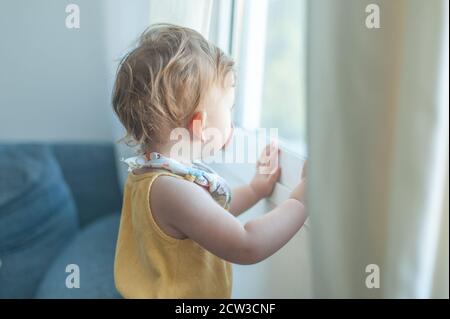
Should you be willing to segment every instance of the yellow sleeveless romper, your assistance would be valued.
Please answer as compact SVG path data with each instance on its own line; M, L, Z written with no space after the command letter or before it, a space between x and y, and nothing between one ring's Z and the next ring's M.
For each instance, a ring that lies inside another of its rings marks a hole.
M124 191L124 199L115 256L114 272L115 284L117 289L124 298L230 298L231 294L232 278L231 264L212 254L190 239L177 239L168 235L159 227L153 218L149 203L150 189L154 180L159 176L168 175L177 178L183 177L165 171L153 171L141 175L129 174Z

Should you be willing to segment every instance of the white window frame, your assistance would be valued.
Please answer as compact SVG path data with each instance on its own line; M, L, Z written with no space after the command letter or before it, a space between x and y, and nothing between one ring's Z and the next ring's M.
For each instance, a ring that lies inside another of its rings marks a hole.
M267 14L268 0L220 0L215 2L213 13L217 18L216 25L211 27L215 36L210 39L234 58L238 69L244 68L246 73L238 74L238 90L246 93L236 98L237 124L244 124L247 129L240 129L236 131L236 135L243 134L249 135L256 134L255 130L259 123L259 110L247 106L254 105L254 101L261 98L260 90L262 89L263 68L265 43L265 32L259 32L255 30L249 30L258 36L253 37L247 45L251 52L243 52L239 46L242 39L243 16L245 10L252 10L252 15L248 17L255 26L265 28L265 17L261 18ZM288 141L279 138L279 144L281 151L279 162L282 170L282 174L269 200L273 205L278 205L287 199L291 191L297 184L300 177L300 173L307 156L306 146L293 150ZM232 177L241 183L249 183L255 172L255 164L249 163L233 165L216 163L212 165L219 173ZM255 85L255 73L262 81ZM252 78L248 77L244 74L252 74ZM246 104L246 108L240 107Z

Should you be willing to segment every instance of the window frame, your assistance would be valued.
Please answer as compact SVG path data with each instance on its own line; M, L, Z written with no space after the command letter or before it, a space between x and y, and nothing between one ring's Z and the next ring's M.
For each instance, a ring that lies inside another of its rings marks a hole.
M246 67L243 60L243 50L239 45L242 36L244 11L251 1L254 1L261 5L261 0L223 0L214 2L219 4L212 8L216 17L221 16L216 23L215 28L215 34L221 34L221 37L212 38L211 40L222 49L227 48L225 51L233 57L239 70ZM295 150L289 146L290 142L280 137L278 140L281 151L279 158L279 162L282 172L280 179L277 183L272 194L268 199L272 204L277 205L281 203L287 199L291 191L297 184L299 180L302 167L307 158L307 153L306 142L302 141L303 145L300 150ZM240 164L230 169L229 164L213 163L212 167L217 170L222 174L227 175L242 183L249 183L255 172L255 164L249 163ZM238 126L243 123L244 109L242 106L248 100L239 95L236 100L237 122ZM240 127L236 132L237 135L242 134L249 136L257 134L256 130L251 130ZM249 79L244 77L239 79L238 85L246 85L245 82ZM265 14L262 10L261 14Z

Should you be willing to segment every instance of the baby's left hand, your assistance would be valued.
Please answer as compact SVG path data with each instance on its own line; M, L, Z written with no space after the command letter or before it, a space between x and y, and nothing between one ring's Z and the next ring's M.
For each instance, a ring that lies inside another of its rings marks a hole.
M272 192L275 185L279 178L281 173L281 169L279 165L278 156L280 151L276 143L272 142L266 146L259 159L256 166L256 173L251 182L250 181L250 186L254 193L260 198L268 197Z

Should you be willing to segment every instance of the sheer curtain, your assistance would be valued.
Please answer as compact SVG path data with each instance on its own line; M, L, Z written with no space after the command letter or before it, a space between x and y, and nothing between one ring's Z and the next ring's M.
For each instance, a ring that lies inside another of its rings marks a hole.
M180 0L167 0L163 1L157 0L150 0L150 13L149 20L150 24L163 22L175 24L194 29L199 32L208 39L213 1L214 0L192 0L188 1Z
M309 15L308 105L309 109L309 207L311 218L315 297L348 298L409 298L448 297L448 239L448 2L439 0L424 1L418 0L376 1L380 9L380 29L368 29L365 23L367 6L375 1L348 0L344 1L310 0ZM368 288L366 281L368 276L375 274L373 266L379 268L380 288Z

